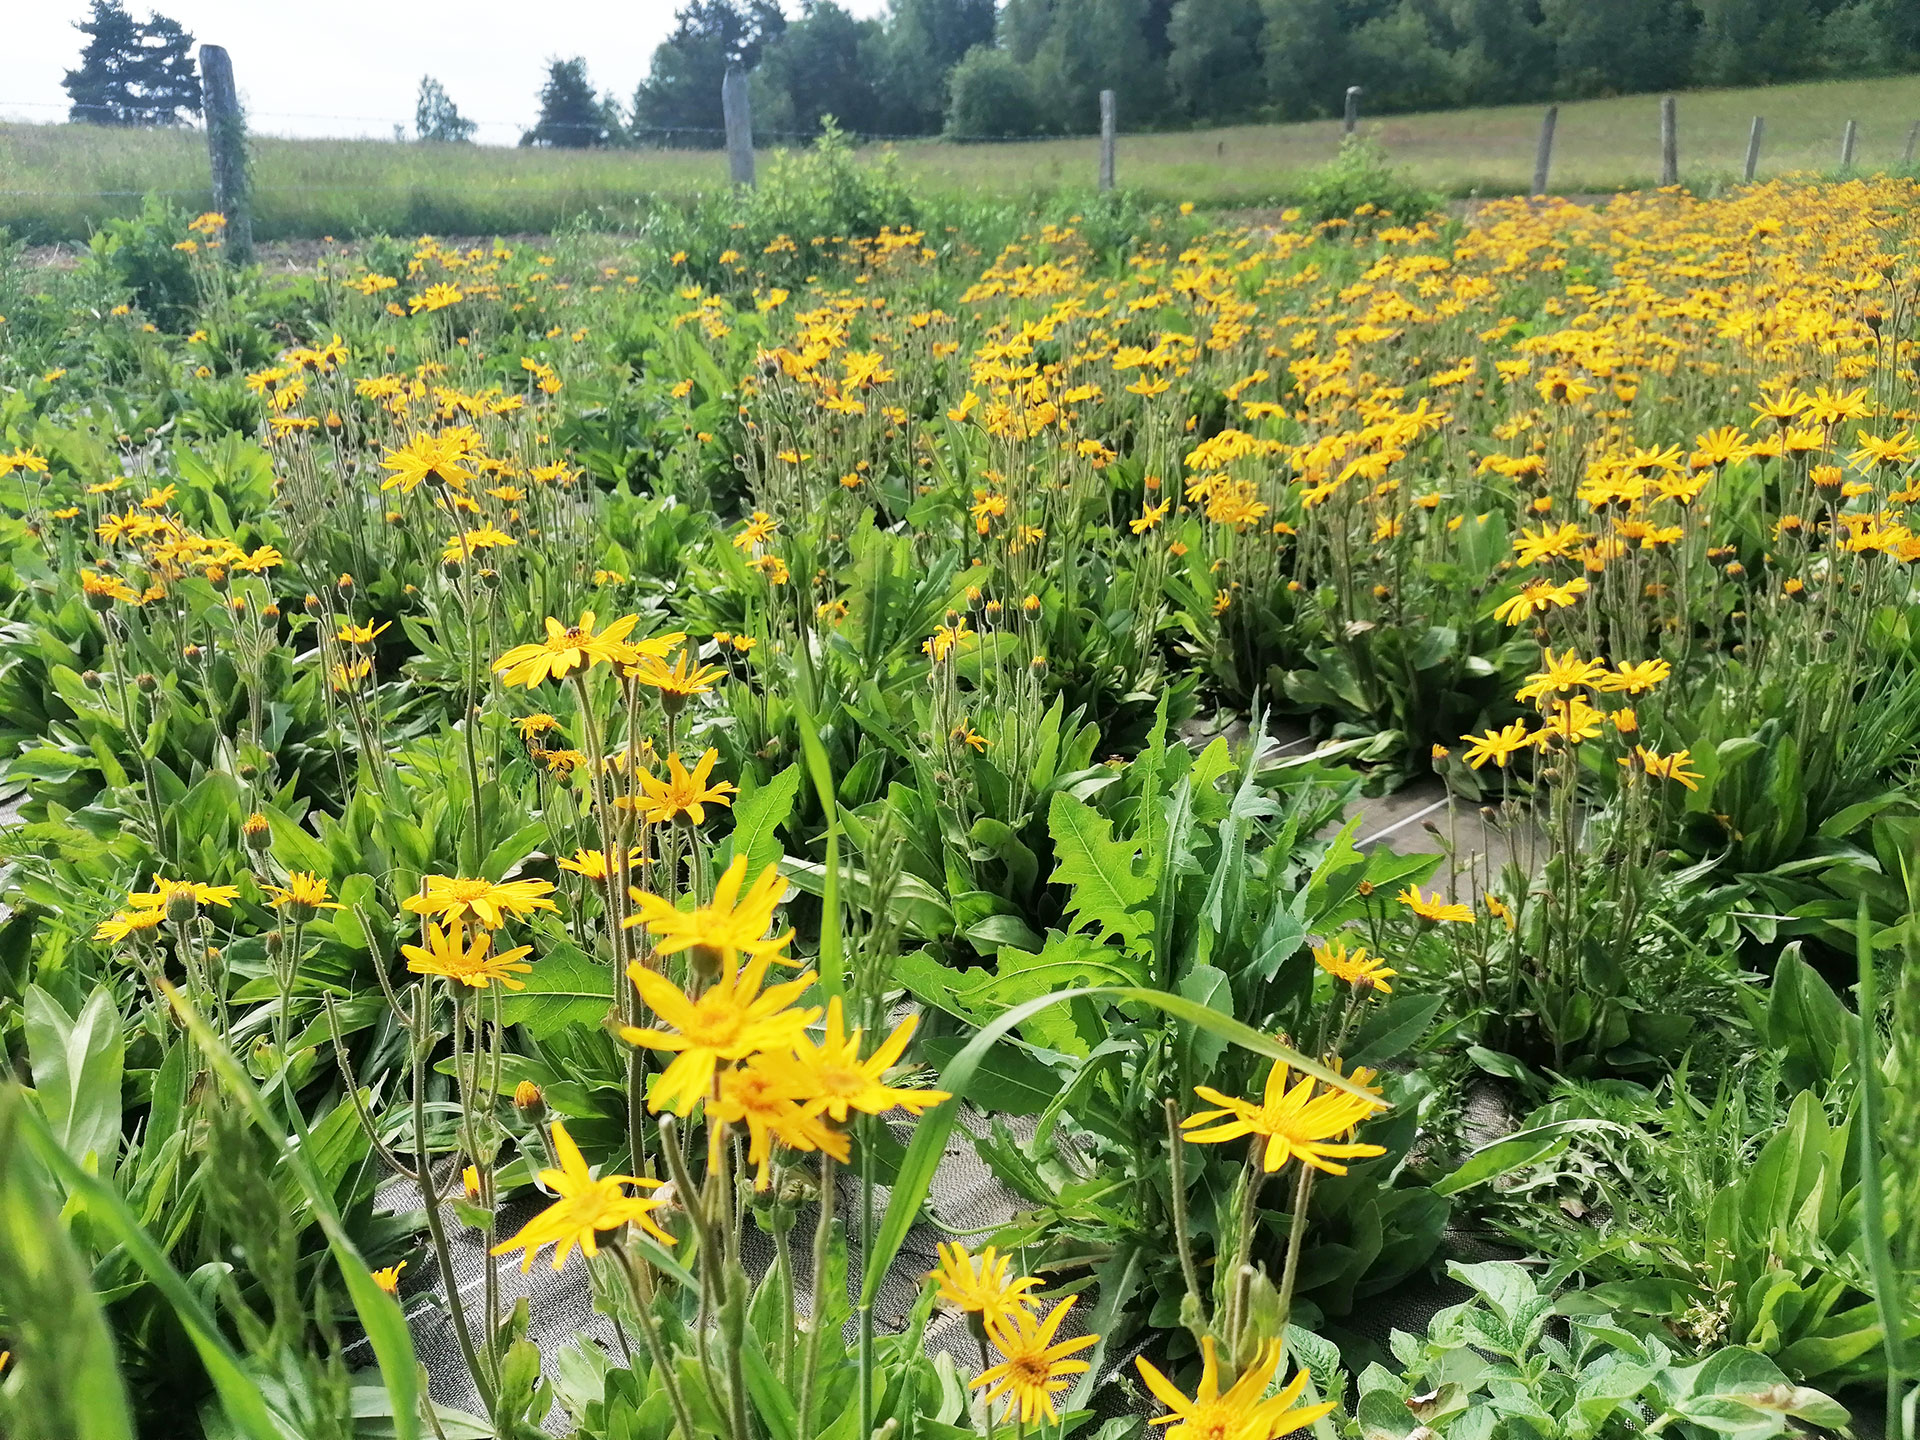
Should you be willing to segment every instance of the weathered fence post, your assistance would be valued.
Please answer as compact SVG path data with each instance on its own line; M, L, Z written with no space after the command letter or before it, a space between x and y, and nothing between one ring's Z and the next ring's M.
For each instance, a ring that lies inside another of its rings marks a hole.
M1756 176L1764 130L1764 117L1757 115L1752 120L1744 167L1744 183L1752 184Z
M1914 165L1916 154L1916 146L1920 144L1920 121L1916 121L1911 127L1908 133L1901 163L1903 168L1909 168Z
M1535 197L1543 196L1547 192L1557 117L1558 105L1550 105L1544 113L1538 140L1532 186L1530 194Z
M1359 100L1364 88L1358 85L1348 86L1345 95L1343 135L1348 136L1355 134L1359 117Z
M731 181L736 185L752 186L755 180L753 143L748 82L744 71L737 65L728 68L723 79L722 92L723 115Z
M1116 132L1117 108L1115 91L1104 88L1099 94L1100 130L1100 151L1098 181L1098 190L1103 193L1112 191L1115 186Z
M226 218L224 245L231 263L248 264L253 255L245 121L238 100L230 57L222 45L202 44L199 50L203 111L206 122L214 209Z
M1850 170L1853 165L1857 136L1857 121L1850 119L1846 122L1841 146L1840 165L1842 170Z
M1661 144L1661 187L1669 187L1678 185L1677 118L1675 97L1670 95L1662 96L1660 112Z

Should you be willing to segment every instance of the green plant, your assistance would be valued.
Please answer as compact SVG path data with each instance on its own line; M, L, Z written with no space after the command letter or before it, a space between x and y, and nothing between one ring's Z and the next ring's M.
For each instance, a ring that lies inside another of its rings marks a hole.
M1417 182L1405 167L1393 165L1379 141L1369 135L1349 135L1342 140L1338 156L1305 178L1302 185L1302 207L1308 217L1319 224L1337 220L1365 230L1388 224L1413 224L1429 216L1439 207L1440 196Z

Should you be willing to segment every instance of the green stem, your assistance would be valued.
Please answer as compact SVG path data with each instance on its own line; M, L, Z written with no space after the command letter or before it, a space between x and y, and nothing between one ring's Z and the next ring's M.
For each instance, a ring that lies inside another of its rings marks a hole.
M812 1260L811 1312L805 1345L799 1392L798 1440L813 1440L812 1409L826 1308L825 1295L836 1193L833 1158L823 1150L821 1157L821 1172L819 1210Z

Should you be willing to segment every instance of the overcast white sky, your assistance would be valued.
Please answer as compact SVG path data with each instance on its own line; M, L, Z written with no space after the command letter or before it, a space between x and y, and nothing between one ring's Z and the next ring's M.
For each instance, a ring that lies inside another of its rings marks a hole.
M320 7L285 0L163 0L159 7L202 41L224 45L231 54L238 86L257 132L288 135L389 136L396 121L411 126L418 81L427 72L440 79L463 114L483 123L476 140L511 145L534 119L546 58L585 55L594 86L628 100L646 71L654 48L672 29L677 0L468 0L457 7L414 0L332 0ZM72 26L91 9L86 0L0 0L0 31L7 63L0 70L0 119L62 121L67 111L61 76L76 64L84 37ZM842 0L856 15L878 15L885 0ZM127 0L138 19L149 13L145 0Z

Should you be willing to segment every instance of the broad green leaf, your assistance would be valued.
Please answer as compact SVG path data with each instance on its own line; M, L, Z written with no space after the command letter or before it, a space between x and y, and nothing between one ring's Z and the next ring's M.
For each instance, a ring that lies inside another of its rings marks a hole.
M1112 822L1081 801L1065 793L1055 793L1047 818L1059 861L1049 880L1072 887L1068 910L1078 925L1092 926L1097 937L1118 935L1129 944L1147 938L1150 916L1135 908L1146 902L1152 891L1151 879L1133 873L1134 845L1111 838Z
M536 1039L543 1039L573 1024L597 1025L609 1011L615 989L610 967L568 942L554 945L536 959L532 971L522 977L526 989L508 993L501 1003L502 1023L524 1025Z
M90 1153L98 1157L98 1169L110 1171L121 1137L124 1043L121 1018L105 985L96 988L77 1017L70 1017L55 998L35 984L27 989L24 1006L26 1035L35 1089L50 1128L68 1154L83 1164Z
M741 854L747 858L747 874L750 879L781 860L784 851L777 832L792 814L800 779L798 764L789 766L750 794L743 796L734 808L735 828L716 863L725 864Z

